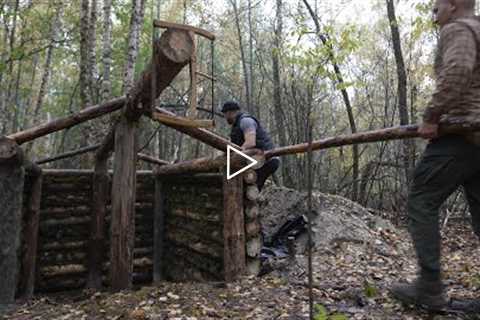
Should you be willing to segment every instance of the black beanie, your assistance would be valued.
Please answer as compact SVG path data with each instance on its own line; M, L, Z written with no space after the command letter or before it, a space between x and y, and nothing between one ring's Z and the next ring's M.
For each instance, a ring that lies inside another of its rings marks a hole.
M226 111L240 110L240 107L238 103L234 101L228 101L223 104L221 111L223 113L228 112Z

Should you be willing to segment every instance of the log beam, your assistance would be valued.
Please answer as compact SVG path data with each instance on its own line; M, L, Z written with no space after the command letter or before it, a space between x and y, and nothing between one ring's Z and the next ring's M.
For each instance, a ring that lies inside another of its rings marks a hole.
M75 150L67 152L51 157L49 157L36 161L36 164L39 165L48 163L64 159L83 154L97 150L101 145L100 144L96 144L96 145L89 146Z
M21 144L49 134L58 131L71 127L89 120L94 119L113 112L122 108L126 101L125 95L101 104L84 108L84 109L77 113L61 118L50 121L35 127L31 128L9 135L8 137L14 140L19 144Z
M240 150L240 147L232 143L227 139L221 136L206 129L202 128L195 128L183 126L176 125L170 122L163 122L159 119L156 120L160 122L167 126L190 136L218 150L226 152L227 150L227 146L230 145ZM155 112L165 115L175 117L175 114L167 110L156 107Z
M171 164L167 161L163 160L147 155L142 153L138 153L138 159L148 163L159 165L162 166Z
M343 135L317 140L312 142L312 150L320 150L349 145L359 144L402 139L415 138L419 137L418 129L418 125L406 125L376 130L347 135ZM480 130L480 119L473 119L459 116L457 117L450 117L443 122L440 127L441 134L456 133L463 133L476 131ZM276 148L265 152L265 158L268 159L272 157L303 153L308 152L308 143L303 143L294 145Z
M214 158L207 157L184 161L179 163L166 165L161 167L156 170L156 175L169 175L186 174L206 172L213 172L217 171L226 165L226 155L222 155ZM231 168L240 168L246 165L246 159L236 154L232 154L231 159ZM252 149L244 152L246 154L255 158L261 163L263 159L263 151L256 149Z

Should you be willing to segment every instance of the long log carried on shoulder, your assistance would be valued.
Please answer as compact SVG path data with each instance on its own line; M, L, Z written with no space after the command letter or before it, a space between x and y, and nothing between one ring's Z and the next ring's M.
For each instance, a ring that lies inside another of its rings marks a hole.
M420 136L418 132L418 125L406 125L393 127L347 135L343 135L317 140L312 142L312 150L319 150L349 145L401 139L416 138ZM443 134L453 133L457 134L478 131L480 130L480 117L464 116L449 116L444 118L440 125L440 133ZM272 157L303 153L308 152L308 142L300 144L276 148L265 152L265 158L268 159Z

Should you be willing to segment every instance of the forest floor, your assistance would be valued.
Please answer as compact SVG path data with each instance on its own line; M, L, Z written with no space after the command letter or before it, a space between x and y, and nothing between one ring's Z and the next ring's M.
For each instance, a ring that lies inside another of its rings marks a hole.
M133 319L138 320L159 319L308 319L307 257L297 256L296 260L281 264L280 270L260 278L246 277L234 283L163 283L158 286L117 293L81 291L70 294L39 296L27 304L17 306L5 319ZM338 242L322 252L317 251L313 257L314 280L314 292L316 319L321 320L362 319L468 319L464 316L446 314L430 314L404 306L391 299L388 294L388 287L398 279L413 279L415 272L415 261L409 238L405 231L378 231L369 243ZM443 258L448 287L448 294L452 297L480 297L480 265L477 260L480 255L479 243L468 226L451 222L444 233Z

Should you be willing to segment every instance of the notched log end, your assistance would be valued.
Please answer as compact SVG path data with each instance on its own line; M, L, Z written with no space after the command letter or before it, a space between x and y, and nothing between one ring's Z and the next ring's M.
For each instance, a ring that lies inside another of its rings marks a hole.
M23 162L23 153L21 149L15 140L2 136L0 139L0 164L19 163Z

